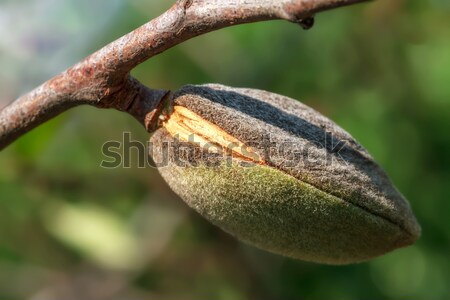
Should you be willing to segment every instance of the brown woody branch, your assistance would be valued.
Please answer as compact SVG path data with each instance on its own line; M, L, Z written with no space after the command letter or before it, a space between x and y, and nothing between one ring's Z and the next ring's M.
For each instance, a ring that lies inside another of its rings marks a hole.
M305 26L302 21L321 11L361 2L366 0L178 0L170 9L157 18L113 42L14 102L0 111L0 150L22 135L39 125L70 108L80 105L87 104L102 108L114 108L131 114L151 132L154 125L162 99L168 95L168 91L149 89L130 76L130 71L139 64L160 53L193 37L218 29L234 25L267 20L282 19Z

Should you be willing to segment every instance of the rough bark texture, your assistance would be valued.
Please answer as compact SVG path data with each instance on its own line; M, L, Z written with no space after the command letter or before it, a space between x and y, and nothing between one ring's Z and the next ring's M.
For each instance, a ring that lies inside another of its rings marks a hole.
M136 66L149 58L191 38L221 28L238 24L275 19L282 19L297 23L306 28L311 24L310 17L316 13L325 10L365 1L366 0L178 0L168 11L132 32L111 43L82 61L11 104L0 111L0 150L25 133L71 107L87 104L103 108L114 108L133 114L149 131L153 126L152 121L160 103L167 93L166 91L154 90L145 87L129 76L129 72Z

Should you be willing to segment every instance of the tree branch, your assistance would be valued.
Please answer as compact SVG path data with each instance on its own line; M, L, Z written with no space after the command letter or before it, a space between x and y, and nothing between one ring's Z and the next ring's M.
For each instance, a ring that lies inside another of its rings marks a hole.
M11 104L0 111L0 149L4 148L16 139L30 130L70 108L83 104L87 104L102 108L114 108L131 114L143 124L147 130L152 131L162 100L168 95L167 91L149 89L129 76L130 71L139 64L160 53L195 36L233 25L267 20L282 19L305 26L302 21L321 11L361 2L367 0L178 0L170 9L157 18L106 46L72 67Z

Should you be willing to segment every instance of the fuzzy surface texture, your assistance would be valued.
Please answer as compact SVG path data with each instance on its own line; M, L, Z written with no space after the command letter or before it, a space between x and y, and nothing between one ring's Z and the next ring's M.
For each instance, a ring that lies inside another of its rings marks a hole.
M385 173L365 150L346 132L334 123L313 109L291 98L259 90L226 87L221 85L204 85L200 86L187 86L175 93L173 105L183 106L216 125L254 150L263 160L264 164L249 164L238 159L207 153L192 143L178 141L162 127L152 136L152 143L156 146L153 156L156 161L168 161L158 169L171 187L193 208L213 223L246 242L276 253L305 260L335 264L342 264L363 261L414 242L420 234L420 228L406 200L395 188Z

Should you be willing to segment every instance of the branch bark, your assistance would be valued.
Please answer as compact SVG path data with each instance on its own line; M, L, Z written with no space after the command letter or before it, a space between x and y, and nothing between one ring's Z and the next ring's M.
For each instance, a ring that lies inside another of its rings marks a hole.
M162 100L168 95L168 91L147 88L129 75L132 69L146 60L168 49L189 39L202 34L233 25L267 20L282 19L305 26L303 21L317 13L326 10L361 2L367 0L178 0L171 8L160 16L106 46L75 65L14 102L0 111L0 149L2 149L19 137L37 126L72 107L85 104L92 105L101 108L113 108L132 114L150 132L154 126Z

